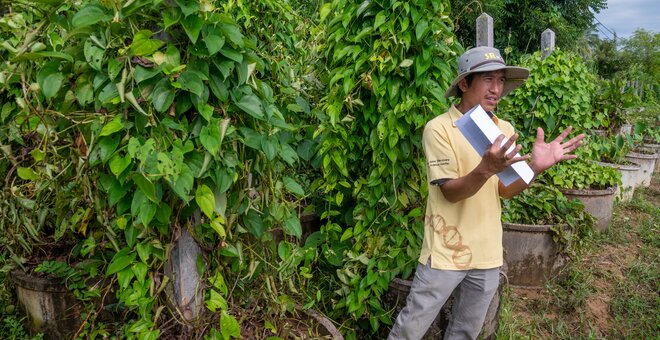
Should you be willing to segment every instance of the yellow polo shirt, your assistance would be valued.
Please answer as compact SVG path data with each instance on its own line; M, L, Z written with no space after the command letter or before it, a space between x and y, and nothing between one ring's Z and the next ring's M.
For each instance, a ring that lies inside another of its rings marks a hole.
M499 179L495 175L488 179L481 189L471 197L456 203L452 203L446 200L439 186L430 182L441 179L455 179L466 175L474 169L482 159L457 128L454 122L463 115L454 105L449 111L433 119L426 124L423 134L423 143L426 159L428 198L426 210L424 237L419 262L425 265L430 257L432 268L454 270L497 268L503 264L501 213L501 205L498 187ZM512 125L493 116L493 120L508 139L515 133Z

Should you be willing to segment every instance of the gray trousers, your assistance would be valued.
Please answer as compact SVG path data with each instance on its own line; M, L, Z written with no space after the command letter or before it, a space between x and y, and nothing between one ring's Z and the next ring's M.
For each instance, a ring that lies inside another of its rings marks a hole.
M430 268L430 258L426 265L419 264L405 306L400 312L389 335L387 340L402 340L421 339L424 335L451 294L456 289L452 311L452 317L443 339L476 339L480 332L490 303L499 286L499 268L488 269L458 270L441 270Z

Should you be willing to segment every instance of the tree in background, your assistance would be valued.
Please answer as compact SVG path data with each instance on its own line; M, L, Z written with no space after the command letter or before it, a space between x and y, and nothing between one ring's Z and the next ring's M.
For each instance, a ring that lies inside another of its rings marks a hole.
M645 79L639 79L648 82L658 84L660 80L660 33L656 33L641 29L637 29L631 37L622 41L621 58L627 66L631 67L637 65L641 68L641 75Z
M583 55L588 61L596 73L604 79L624 79L637 89L637 93L642 96L642 101L653 101L658 95L660 80L660 47L660 33L655 33L638 28L629 39L604 39L590 40L593 52L590 57Z
M556 33L557 46L567 50L571 50L578 46L581 37L593 28L594 15L606 7L606 0L577 0L573 1L551 0L496 0L492 1L474 0L451 0L452 14L456 29L456 34L461 44L466 47L475 46L475 20L481 13L485 12L492 16L495 26L494 30L495 46L502 48L505 54L516 57L522 54L532 53L540 48L540 36L545 29L550 28Z

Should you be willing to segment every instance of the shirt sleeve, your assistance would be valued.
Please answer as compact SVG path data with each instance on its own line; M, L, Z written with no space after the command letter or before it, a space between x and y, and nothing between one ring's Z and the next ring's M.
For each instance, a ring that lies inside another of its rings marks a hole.
M427 180L430 182L459 178L458 173L456 154L452 146L452 143L446 130L441 126L426 124L423 134L423 145L425 154L427 175Z

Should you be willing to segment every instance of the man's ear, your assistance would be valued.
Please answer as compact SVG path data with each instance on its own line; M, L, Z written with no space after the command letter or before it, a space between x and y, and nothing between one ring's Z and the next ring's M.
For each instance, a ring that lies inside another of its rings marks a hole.
M457 85L457 86L462 92L466 92L468 89L469 88L468 83L466 78L462 78L464 79L461 79Z

